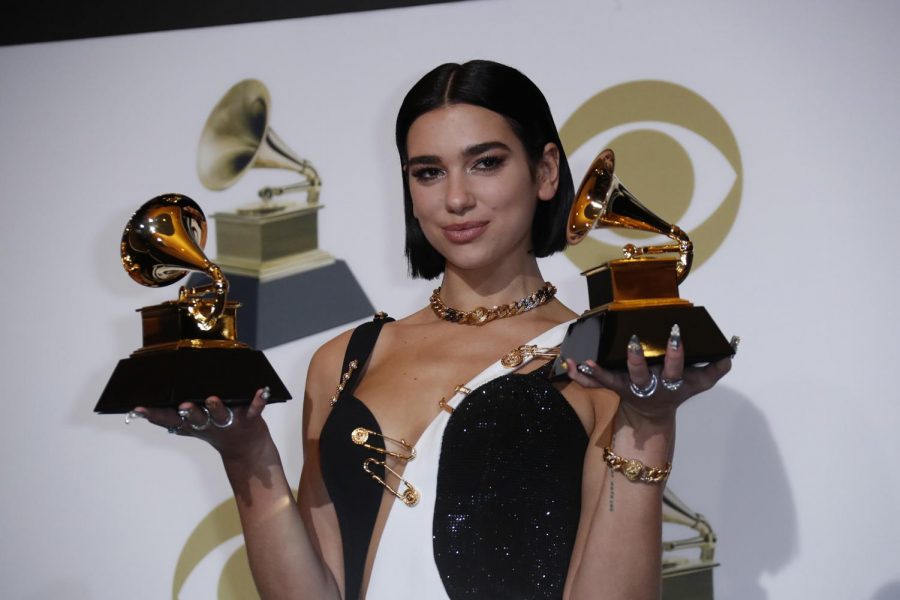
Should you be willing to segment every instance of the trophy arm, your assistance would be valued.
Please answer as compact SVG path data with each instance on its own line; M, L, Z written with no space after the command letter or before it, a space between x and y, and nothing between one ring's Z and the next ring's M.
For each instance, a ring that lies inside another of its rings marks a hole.
M291 185L278 187L272 187L268 186L261 188L258 192L259 197L265 202L270 201L274 196L278 196L290 192L307 190L307 205L314 205L318 203L319 192L321 187L321 183L314 169L310 165L309 170L312 174L302 173L308 180Z
M674 244L656 245L637 247L632 244L626 244L623 248L624 257L628 259L646 255L678 253L679 257L676 267L677 282L680 284L689 274L693 259L693 244L685 232L673 224L666 235L678 243Z
M285 186L267 186L259 190L258 194L264 203L270 201L274 196L278 196L288 192L307 190L307 205L317 204L322 182L316 170L309 161L300 157L290 149L287 145L269 126L254 158L254 165L259 167L274 168L281 168L295 171L303 177L304 181Z
M663 502L663 521L670 523L686 526L696 531L698 535L694 537L681 540L663 541L663 551L670 551L687 548L700 548L700 559L704 561L712 561L714 557L716 538L711 526L704 516L692 510L683 503L670 489L665 488Z
M686 278L691 268L693 256L693 245L688 236L683 230L659 217L645 206L626 188L615 174L615 155L611 149L605 149L595 159L580 185L568 217L566 233L568 245L578 244L592 229L606 227L638 230L666 236L677 242L673 244L638 247L630 243L622 248L626 259L647 255L678 253L676 276L679 284Z
M182 286L179 291L178 303L184 306L192 318L196 321L199 328L204 331L208 331L212 329L225 310L229 284L222 271L217 265L210 263L205 272L213 281L208 284L192 288ZM205 297L210 293L214 294L211 299Z

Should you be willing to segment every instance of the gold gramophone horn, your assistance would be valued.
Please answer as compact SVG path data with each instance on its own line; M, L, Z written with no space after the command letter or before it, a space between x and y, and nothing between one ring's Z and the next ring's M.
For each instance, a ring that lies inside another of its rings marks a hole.
M569 244L578 244L593 228L614 227L640 230L668 236L677 244L637 247L629 243L622 249L626 258L652 254L679 253L676 270L678 283L684 280L690 271L693 255L693 246L687 234L678 227L663 220L639 202L635 196L628 191L614 173L615 157L612 149L605 149L596 157L582 182L569 215L567 230L567 240Z
M663 551L667 552L696 547L701 551L700 560L706 562L713 562L716 543L716 536L710 524L703 515L692 510L668 487L664 489L663 504L663 522L678 524L694 529L698 536L683 540L663 541Z
M198 271L210 277L213 283L195 288L181 287L178 302L184 306L202 330L208 331L215 325L225 308L229 283L220 269L206 257L202 250L205 245L207 229L203 211L191 198L177 194L166 194L151 199L137 210L126 225L122 238L120 250L124 268L135 281L148 287L161 287L174 283L191 271ZM214 294L210 300L204 297L210 293Z
M222 190L231 186L250 168L278 168L296 171L306 179L300 183L282 187L264 187L258 193L266 205L273 196L291 191L308 190L307 200L309 204L317 203L321 180L310 162L297 156L275 133L268 124L271 103L268 91L262 82L251 78L235 84L213 108L203 129L199 143L197 167L199 178L204 186L212 190Z

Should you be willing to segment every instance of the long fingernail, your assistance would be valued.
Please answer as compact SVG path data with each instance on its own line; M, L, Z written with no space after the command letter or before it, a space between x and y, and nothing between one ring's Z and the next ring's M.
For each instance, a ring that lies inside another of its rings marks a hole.
M681 337L680 328L678 324L674 324L671 329L668 343L670 348L674 350L680 349L681 341Z
M730 342L729 342L733 352L735 355L737 351L741 340L740 336L732 336Z
M187 418L191 415L191 410L189 409L179 409L177 414L183 418Z
M594 374L594 370L589 366L585 364L581 364L577 366L578 372L587 376L592 377Z
M125 416L125 423L130 424L133 420L138 419L145 419L148 417L144 413L136 411L129 411Z
M261 395L262 399L267 401L269 400L271 396L271 392L269 386L264 386L263 390Z
M640 341L637 335L632 335L628 343L627 347L628 351L639 355L643 355L642 345L641 347Z

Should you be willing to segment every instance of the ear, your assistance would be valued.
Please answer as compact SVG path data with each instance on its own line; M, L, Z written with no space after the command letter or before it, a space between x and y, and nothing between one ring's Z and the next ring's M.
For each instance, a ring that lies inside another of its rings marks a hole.
M553 199L558 188L559 178L559 162L560 158L558 145L552 143L547 143L544 148L543 154L537 166L536 173L536 181L538 185L538 199L542 201L548 201Z

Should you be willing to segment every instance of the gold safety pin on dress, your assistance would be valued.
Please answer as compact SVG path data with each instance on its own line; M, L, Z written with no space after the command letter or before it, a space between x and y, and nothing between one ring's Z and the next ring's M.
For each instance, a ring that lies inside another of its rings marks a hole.
M416 450L403 439L398 440L363 427L358 427L351 432L351 438L354 444L359 445L379 453L391 456L400 460L407 461L413 460L416 456ZM410 453L407 455L374 446L367 443L370 435L376 435L381 437L382 439L390 441L405 448Z
M512 350L500 359L503 367L510 368L517 367L523 363L526 358L539 358L554 359L558 357L560 353L559 347L549 348L541 348L535 345L522 345Z
M454 408L449 405L444 397L439 400L438 404L441 409L450 414L453 414ZM464 395L470 394L472 390L462 384L458 384L454 389L455 393L460 393Z
M392 469L383 461L372 458L367 458L363 464L363 469L375 480L409 507L415 506L418 502L420 498L420 493L411 483L406 480L398 473ZM396 476L405 487L402 493L393 488L383 479L378 475L370 470L370 464L376 464L380 465L387 471Z
M337 402L338 398L343 391L353 372L358 366L358 361L354 359L348 365L347 371L342 376L334 394L330 400L330 406L334 407Z

